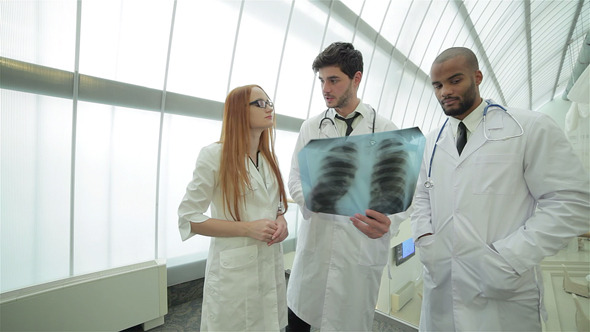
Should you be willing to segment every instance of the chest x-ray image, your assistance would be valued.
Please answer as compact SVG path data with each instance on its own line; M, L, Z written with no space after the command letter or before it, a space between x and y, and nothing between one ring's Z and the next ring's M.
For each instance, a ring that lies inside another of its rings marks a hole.
M367 208L386 214L394 214L406 210L411 203L416 184L425 143L424 136L418 127L399 130L344 137L311 140L298 154L302 187L306 205L310 211L333 214L351 216L355 213L363 214Z

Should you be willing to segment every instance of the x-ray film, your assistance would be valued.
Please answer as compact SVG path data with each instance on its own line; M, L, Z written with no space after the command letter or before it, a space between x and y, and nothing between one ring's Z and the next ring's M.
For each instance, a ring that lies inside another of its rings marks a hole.
M370 134L335 138L311 140L298 154L302 187L307 208L314 212L351 216L356 213L365 214L365 209L372 209L387 215L405 211L412 202L425 144L425 138L418 127Z

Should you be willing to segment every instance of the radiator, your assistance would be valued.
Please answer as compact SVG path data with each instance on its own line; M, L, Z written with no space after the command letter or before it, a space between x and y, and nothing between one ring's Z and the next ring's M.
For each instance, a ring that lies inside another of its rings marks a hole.
M167 282L166 265L163 259L146 262L65 279L0 294L0 331L119 331L142 323L145 330L164 324L164 317L167 312Z
M395 293L391 295L391 309L392 313L398 312L400 310L414 297L415 291L415 287L414 283L410 281L403 286Z

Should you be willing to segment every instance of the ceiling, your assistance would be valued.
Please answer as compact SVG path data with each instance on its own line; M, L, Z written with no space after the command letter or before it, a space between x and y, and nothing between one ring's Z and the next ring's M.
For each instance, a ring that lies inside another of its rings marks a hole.
M380 37L387 40L427 75L433 58L449 46L465 46L473 49L478 57L485 78L481 88L483 94L496 92L499 103L529 109L537 109L555 98L565 95L575 80L587 66L590 55L590 2L581 0L537 1L524 0L484 1L364 1L344 0L343 4L355 14L357 27L360 22L369 24ZM338 2L330 2L333 11L340 11L346 16L346 10L338 9ZM412 40L411 46L407 48L408 39Z
M325 107L310 65L317 53L333 41L351 41L363 54L365 65L360 96L401 128L417 126L427 132L445 120L434 97L428 76L432 61L445 48L462 45L473 50L479 59L484 79L480 87L481 95L508 106L537 110L552 100L564 97L574 81L588 65L590 54L590 0L433 0L213 0L209 1L175 0L120 0L98 1L53 0L31 1L2 0L2 42L0 57L0 88L78 99L84 101L220 120L223 101L231 88L254 81L262 85L276 103L280 129L297 132L302 121Z

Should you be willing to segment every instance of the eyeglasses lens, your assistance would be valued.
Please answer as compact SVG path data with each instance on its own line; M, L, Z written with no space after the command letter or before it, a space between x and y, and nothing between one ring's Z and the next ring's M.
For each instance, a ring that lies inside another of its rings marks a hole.
M266 108L268 104L268 106L272 109L274 108L274 104L271 101L259 99L250 103L251 105L255 105L260 108Z

